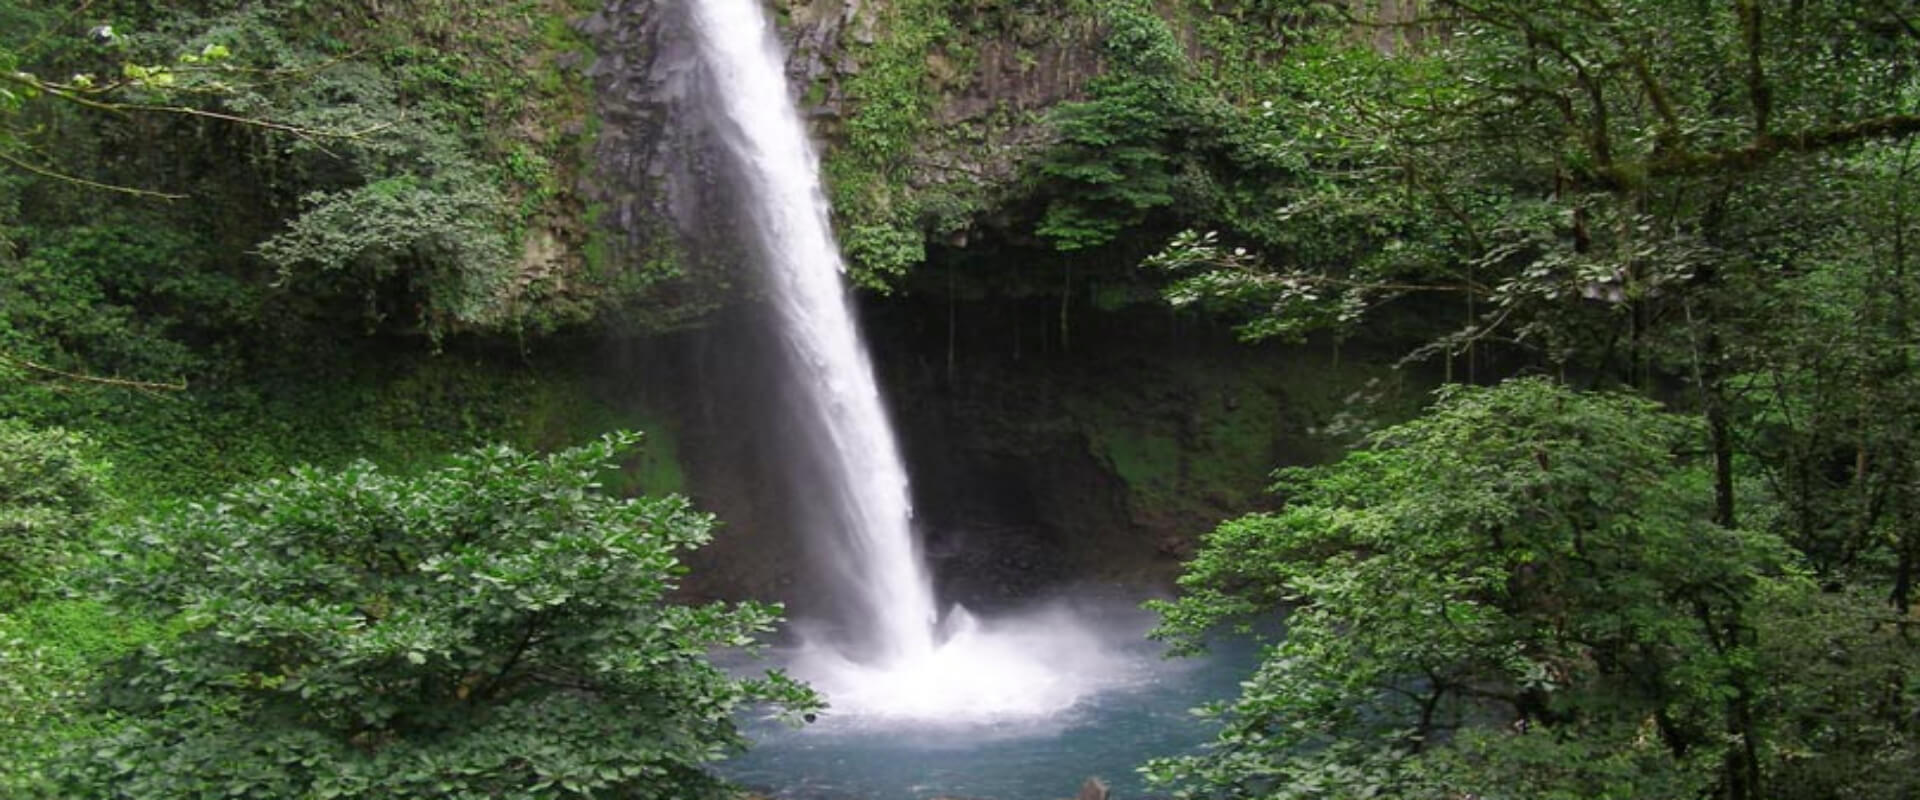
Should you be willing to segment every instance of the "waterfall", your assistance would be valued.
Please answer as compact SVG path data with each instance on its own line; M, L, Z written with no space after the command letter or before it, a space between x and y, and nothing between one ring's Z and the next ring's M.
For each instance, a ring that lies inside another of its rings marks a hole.
M941 619L917 542L907 474L854 316L813 148L788 90L779 42L758 0L687 0L694 48L705 80L697 89L738 190L743 244L760 269L781 350L780 399L800 451L787 454L790 477L802 484L801 534L826 550L834 581L847 597L835 636L808 636L792 662L792 672L824 691L835 709L857 715L947 721L1062 711L1116 672L1104 643L1067 611L1052 608L1021 619L982 622L956 606Z
M720 138L738 166L744 190L742 220L751 227L752 249L762 271L787 361L793 368L785 399L794 422L812 444L810 500L813 538L829 537L854 586L849 587L870 646L880 661L903 661L932 650L936 612L931 586L914 537L908 479L843 282L844 264L831 229L827 203L818 176L818 160L788 90L780 46L757 0L694 0L692 23L702 64L711 77Z

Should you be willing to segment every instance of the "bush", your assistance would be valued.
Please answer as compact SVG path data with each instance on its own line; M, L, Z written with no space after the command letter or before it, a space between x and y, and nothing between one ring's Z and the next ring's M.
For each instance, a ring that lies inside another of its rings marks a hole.
M115 601L133 614L174 616L186 633L121 664L94 694L97 711L125 716L126 726L75 749L56 772L62 795L108 798L242 797L385 798L702 797L722 789L702 766L744 746L733 720L742 707L765 701L795 713L812 707L813 695L776 672L754 680L731 677L708 661L712 648L748 646L777 620L776 609L755 604L686 606L666 602L682 569L677 553L707 541L712 520L677 497L620 500L602 494L597 480L638 437L615 434L588 446L538 458L503 447L478 449L420 477L395 477L362 462L335 473L303 468L288 478L237 488L212 505L187 505L120 530L105 578Z
M100 468L85 458L85 440L61 429L37 429L14 420L0 420L0 614L30 599L41 584L82 541L101 498L98 486Z

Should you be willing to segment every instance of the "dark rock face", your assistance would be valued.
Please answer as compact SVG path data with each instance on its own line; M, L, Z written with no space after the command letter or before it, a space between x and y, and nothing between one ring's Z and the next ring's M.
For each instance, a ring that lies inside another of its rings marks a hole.
M792 499L778 477L780 431L769 428L765 402L776 393L763 320L754 311L754 280L736 216L744 206L704 99L701 65L688 28L692 0L608 0L603 9L576 24L593 41L597 59L589 70L600 128L593 155L596 169L583 188L599 210L595 224L604 238L603 268L655 282L652 293L635 303L636 325L614 324L615 331L650 334L611 345L609 382L640 380L648 385L629 389L662 398L677 421L681 459L693 497L701 507L717 510L725 525L712 545L694 556L697 567L685 590L693 596L752 597L790 601L797 611L808 611L801 547L787 527Z
M1086 84L1103 71L1101 26L1082 8L1040 3L948 4L936 8L898 0L776 0L789 57L789 76L831 164L843 150L866 153L848 158L848 174L885 173L884 199L836 209L842 223L854 226L924 226L916 232L936 240L964 240L971 223L947 215L961 206L985 216L1027 189L1022 174L1057 138L1047 112L1063 102L1085 99ZM872 107L885 119L903 105L916 107L914 122L880 121L865 115ZM862 77L875 73L896 76L881 86L860 83ZM922 48L903 54L894 46L905 38ZM903 70L913 75L907 88L897 82ZM917 215L917 221L905 221L891 214Z
M609 0L601 10L576 24L591 39L596 56L587 73L594 85L594 117L599 123L592 155L593 168L580 189L598 213L589 222L601 235L600 269L635 276L636 282L660 284L646 299L641 329L669 328L697 322L734 297L743 261L736 238L723 222L739 204L722 172L697 93L699 64L686 35L685 0Z
M825 100L815 107L803 110L814 116L839 115L842 98L835 80L838 76L858 73L859 65L846 51L845 43L872 44L876 39L875 18L880 6L871 2L824 0L793 0L785 3L786 21L783 39L787 49L789 78L793 81L796 96L804 95L806 86L823 81L835 83Z
M671 170L693 168L691 164L676 165L666 157L675 154L665 141L669 136L665 119L674 107L670 64L690 64L688 52L675 52L674 39L661 36L669 21L658 0L611 0L604 9L576 23L577 29L591 40L597 57L587 71L595 90L595 113L600 123L595 146L596 173L588 177L583 188L594 200L608 205L600 224L638 237L641 219L665 210L657 196L665 190L663 179Z

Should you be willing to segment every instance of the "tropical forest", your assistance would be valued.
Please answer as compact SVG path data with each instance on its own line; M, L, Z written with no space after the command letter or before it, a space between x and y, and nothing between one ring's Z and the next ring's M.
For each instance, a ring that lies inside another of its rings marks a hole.
M0 799L79 800L1911 800L1920 797L1920 0L0 0Z

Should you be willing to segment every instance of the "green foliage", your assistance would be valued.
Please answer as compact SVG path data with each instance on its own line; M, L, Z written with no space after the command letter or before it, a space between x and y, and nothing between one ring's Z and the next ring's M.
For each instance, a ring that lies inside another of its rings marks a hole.
M1721 328L1737 350L1737 369L1727 379L1737 401L1731 404L1759 482L1767 488L1770 502L1755 511L1769 516L1824 577L1848 581L1875 578L1897 569L1911 508L1906 454L1920 441L1913 402L1911 301L1916 295L1913 242L1920 241L1920 197L1911 186L1920 173L1920 152L1910 143L1870 148L1857 158L1822 170L1817 183L1795 199L1804 217L1832 222L1786 232L1768 257L1793 269L1728 275L1727 294L1754 302L1759 313Z
M1401 306L1396 333L1418 341L1408 359L1436 358L1476 381L1487 362L1526 363L1651 393L1662 384L1687 386L1680 399L1706 421L1704 446L1714 455L1716 515L1728 524L1750 515L1802 550L1823 580L1886 580L1892 605L1910 607L1920 586L1920 551L1913 477L1913 281L1920 217L1913 192L1920 84L1908 67L1920 52L1907 9L1839 0L1793 4L1605 2L1545 7L1533 2L1441 2L1411 7L1292 4L1291 43L1270 72L1269 97L1242 113L1230 144L1277 176L1262 196L1223 191L1223 208L1255 208L1176 236L1150 263L1174 276L1167 298L1236 316L1248 338L1352 332L1389 304Z
M34 428L19 420L0 418L0 796L23 797L42 779L41 770L60 744L91 729L77 721L73 702L90 669L108 656L124 653L126 642L143 640L140 621L114 618L92 604L59 599L58 581L67 568L84 562L95 541L91 528L104 503L105 472L87 438L56 428Z
M415 291L435 313L459 321L486 322L502 314L506 282L512 275L508 242L501 236L501 197L491 185L457 173L429 183L410 176L387 178L346 191L312 193L303 198L309 210L293 221L288 230L261 244L261 255L287 274L303 266L332 271L356 270L374 280L398 274L409 275L417 285ZM444 326L428 324L435 331Z
M85 713L80 701L104 664L129 655L145 644L163 639L171 633L152 620L129 616L89 599L49 598L0 614L0 796L23 798L43 796L47 793L48 768L63 748L108 734L120 724L113 716Z
M874 40L855 34L845 46L859 70L837 77L845 122L837 128L837 146L826 151L825 169L855 280L876 289L896 285L925 257L926 243L981 225L1031 227L1056 251L1079 252L1125 238L1143 221L1164 216L1192 218L1220 214L1230 199L1236 216L1255 216L1251 206L1264 192L1239 178L1263 166L1235 139L1237 119L1226 112L1226 100L1242 101L1252 86L1268 86L1266 63L1283 40L1278 30L1289 15L1283 4L1210 0L1159 4L1127 0L950 4L911 0L873 8ZM1035 95L1068 98L1050 108L1034 107ZM832 97L817 83L807 97ZM988 75L996 88L977 84Z
M1617 2L1545 7L1530 2L1435 3L1412 7L1286 3L1288 50L1269 73L1264 100L1245 111L1241 146L1253 163L1269 165L1281 174L1258 215L1228 214L1230 238L1264 253L1223 262L1176 240L1168 261L1190 268L1174 290L1179 301L1215 300L1250 317L1247 334L1257 337L1354 326L1366 311L1410 294L1458 307L1459 328L1420 354L1461 353L1491 338L1557 362L1608 357L1589 349L1654 309L1671 308L1713 275L1766 263L1780 231L1771 224L1820 189L1817 175L1863 146L1920 132L1911 101L1920 88L1904 65L1917 46L1893 7L1840 1L1796 4ZM1642 321L1628 336L1651 359Z
M1226 728L1210 753L1152 764L1149 775L1205 797L1427 796L1462 792L1491 797L1695 797L1707 786L1746 778L1720 769L1740 762L1742 741L1763 736L1754 705L1766 684L1756 660L1765 646L1753 629L1764 597L1805 597L1813 590L1775 538L1712 525L1707 481L1674 457L1693 435L1688 422L1628 396L1578 395L1542 380L1515 380L1491 389L1448 388L1428 416L1376 433L1371 447L1331 466L1282 472L1286 510L1232 520L1215 531L1181 580L1185 597L1163 607L1163 634L1190 645L1219 623L1287 613L1287 629L1236 701L1218 710Z
M926 66L931 54L943 51L955 37L950 8L934 0L904 0L881 6L885 35L852 50L862 66L857 73L847 76L842 86L850 110L842 133L844 144L827 153L823 168L837 218L843 221L844 241L853 280L872 288L883 288L925 259L925 231L922 204L935 202L909 190L906 185L915 156L930 125L930 114L937 92Z
M755 604L686 606L666 602L682 570L677 553L707 541L711 519L677 497L619 500L599 492L599 480L637 437L613 434L594 444L539 458L501 447L477 449L417 478L394 477L361 462L334 473L311 469L234 490L215 503L186 505L122 529L104 576L118 605L137 615L179 618L185 633L122 665L94 696L101 709L125 717L125 726L73 750L55 776L64 796L143 798L198 796L337 797L602 797L675 798L718 796L721 786L701 767L743 746L733 715L753 703L770 702L796 713L812 706L812 695L777 673L756 679L733 678L708 661L712 648L749 646L777 620L775 609Z
M579 135L562 132L586 114L580 77L556 65L561 52L581 47L567 26L541 24L564 10L531 1L469 10L435 0L325 10L279 0L156 8L131 4L96 8L90 17L28 15L21 41L0 47L12 75L40 99L16 102L0 121L14 147L0 147L29 177L16 188L36 194L37 204L1 207L0 229L37 228L54 237L61 227L104 217L135 227L176 231L196 254L184 262L199 274L234 280L294 313L269 313L255 303L249 322L283 328L306 317L433 334L576 323L595 312L602 287L588 280L562 280L584 260L563 246L583 224L572 188ZM545 246L538 264L517 264L521 246L535 233ZM110 21L113 34L95 41L86 34L91 21ZM150 303L130 288L125 304L144 317ZM163 208L149 199L163 193L193 201ZM276 269L283 274L269 286L263 275Z
M862 283L873 288L884 286L882 276L897 278L926 259L925 235L911 226L879 225L855 225L847 229L841 238L844 252L851 263L860 265L864 277L858 278Z
M191 236L159 227L103 220L91 225L27 228L16 233L17 261L0 274L0 352L77 373L172 381L208 370L208 359L181 341L205 329L244 324L261 302L256 290L227 275L207 270Z
M556 2L477 7L431 0L322 8L308 3L259 0L186 4L95 3L85 15L0 2L0 58L65 95L18 96L0 123L27 150L5 151L56 171L55 176L0 165L0 415L87 431L120 465L116 489L135 505L178 494L203 494L301 462L337 464L362 454L387 463L414 462L483 440L521 440L511 415L532 398L517 363L496 381L467 368L456 392L425 386L460 369L422 357L463 333L546 332L593 316L622 272L572 276L567 225L585 226L568 208L578 137L562 131L585 113L579 78L550 57L581 46ZM188 196L168 203L112 190L114 186ZM111 23L110 41L88 39L96 23ZM421 374L409 384L390 373L400 365ZM189 388L151 392L126 380Z
M5 613L35 596L47 579L88 543L91 522L101 503L102 467L92 459L86 439L60 429L37 429L13 419L0 419L0 613Z
M1764 752L1770 756L1763 778L1769 796L1815 800L1888 800L1912 794L1920 775L1920 737L1910 719L1920 702L1920 649L1911 637L1911 620L1891 612L1880 599L1859 590L1833 587L1820 593L1774 591L1762 597L1755 616L1758 638L1768 646L1755 651L1756 662L1768 689L1758 710L1770 724Z
M1154 13L1149 3L1115 1L1098 5L1101 20L1108 30L1105 46L1110 70L1090 86L1093 101L1065 105L1054 111L1053 122L1061 141L1041 162L1040 172L1065 185L1049 203L1036 231L1063 251L1081 250L1106 244L1143 219L1146 212L1173 204L1175 137L1192 113L1194 100L1180 74L1186 60L1170 26Z

